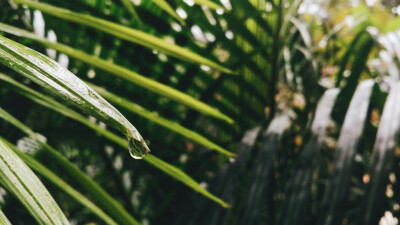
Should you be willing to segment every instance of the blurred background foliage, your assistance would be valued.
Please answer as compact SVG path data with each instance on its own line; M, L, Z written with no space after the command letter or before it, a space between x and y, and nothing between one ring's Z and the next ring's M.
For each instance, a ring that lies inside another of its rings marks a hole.
M137 104L147 110L144 114L161 116L187 129L182 133L195 132L222 148L234 153L237 157L229 157L167 128L143 116L106 97L140 132L148 143L153 155L183 171L205 188L232 206L228 210L208 199L141 160L133 160L121 147L76 121L30 100L1 80L0 107L44 137L49 144L94 180L142 224L378 224L395 224L400 211L397 179L400 174L398 170L399 150L395 149L391 158L396 161L386 173L391 180L383 181L384 191L376 210L377 218L362 218L371 211L362 209L364 201L368 201L369 168L373 168L374 143L389 87L398 82L400 49L400 3L395 1L261 0L182 1L174 0L100 0L40 1L54 6L89 15L139 30L162 39L167 43L179 45L228 69L233 73L189 60L183 60L165 52L134 43L92 27L64 19L12 1L0 0L0 22L35 33L38 37L63 44L120 66L185 93L217 109L235 122L231 123L200 112L106 71L52 49L40 42L24 37L9 34L4 28L0 28L4 36L49 56L83 80L103 88L119 97ZM335 203L343 212L336 214L335 209L324 209L324 192L330 184L332 171L337 171L335 156L347 111L360 80L374 79L372 97L367 99L367 111L361 137L354 137L356 153L347 157L355 163L341 171L351 175L348 182L340 180L337 187L346 185L346 203ZM0 136L14 144L22 151L30 154L74 188L86 195L87 191L33 140L5 120L0 120ZM72 224L103 224L104 222L45 179L41 179ZM1 188L1 208L13 224L33 224L34 220L16 198ZM318 136L312 128L318 104L325 90L339 89L336 102L326 109L333 114L323 119L327 124ZM0 72L33 89L42 92L42 88L17 74L5 66L0 66ZM291 202L290 193L297 193L293 188L307 178L311 180ZM311 157L303 154L314 136L319 138ZM301 171L303 161L312 165L308 176L298 177L295 171ZM109 129L106 124L89 115L88 120L104 129ZM96 196L86 196L96 203ZM289 207L300 206L297 210Z

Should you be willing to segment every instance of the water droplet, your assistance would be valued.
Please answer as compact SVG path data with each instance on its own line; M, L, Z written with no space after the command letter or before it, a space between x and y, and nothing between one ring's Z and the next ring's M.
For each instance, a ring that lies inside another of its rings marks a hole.
M133 137L129 137L128 135L129 151L130 155L135 159L141 159L150 151L148 147L142 138L139 140Z

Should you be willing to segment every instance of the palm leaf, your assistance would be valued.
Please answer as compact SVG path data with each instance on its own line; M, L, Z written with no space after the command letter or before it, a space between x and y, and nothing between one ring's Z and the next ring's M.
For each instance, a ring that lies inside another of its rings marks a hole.
M119 112L92 89L73 74L59 64L47 57L24 46L10 40L0 35L0 61L7 66L44 87L50 92L60 97L66 102L74 105L88 113L96 117L101 119L123 133L127 135L130 147L129 151L133 158L142 158L146 153L150 151L140 134L132 124Z
M133 6L132 2L129 0L121 0L122 3L131 15L137 20L140 25L142 24L142 22L135 9Z
M169 43L161 39L143 32L98 18L88 15L73 12L69 10L56 7L47 4L26 0L15 0L16 3L20 3L39 10L50 15L69 21L89 26L125 40L142 45L149 48L159 50L167 54L181 59L199 64L203 64L232 75L232 71L214 62L188 50L188 49L175 45Z
M363 71L365 70L365 66L368 59L370 53L373 47L373 40L370 35L364 32L361 37L356 36L356 43L358 40L358 46L353 63L353 65L351 68L350 76L346 80L346 82L340 94L339 93L338 105L340 105L344 108L347 108L357 86L359 80ZM340 73L338 77L340 80ZM340 118L338 122L342 121Z
M31 168L57 186L63 191L95 214L107 224L111 225L115 225L119 223L117 223L91 201L82 194L77 191L72 187L51 171L39 162L32 157L20 151L16 147L9 143L7 143L10 148ZM135 225L140 223L136 222Z
M166 0L152 0L152 2L169 14L171 16L177 20L183 25L186 23L182 20L182 19L175 11L171 6Z
M125 140L107 130L101 128L97 125L92 123L86 118L65 106L55 101L49 97L43 95L23 85L4 75L0 74L0 80L4 83L8 85L18 93L30 99L35 102L60 113L63 115L75 120L92 129L101 135L120 146L127 149L128 148L125 144ZM224 207L230 206L222 200L217 197L213 195L203 188L195 181L189 176L182 171L171 165L161 160L154 156L149 155L143 159L144 161L159 169L163 172L167 174L193 189L193 190L198 192L216 202Z
M194 0L195 3L199 5L207 6L208 8L216 10L219 9L223 9L223 7L221 5L217 4L212 1L208 0Z
M327 186L324 192L324 197L321 205L320 224L336 224L340 222L344 215L344 206L346 201L351 179L351 175L354 168L354 158L357 152L367 116L373 87L375 83L373 80L366 80L359 85L352 99L343 124L337 146L337 151L335 157L333 169L330 181Z
M234 154L212 142L199 134L191 130L184 127L177 123L162 117L153 112L148 111L140 106L134 103L120 97L108 91L93 84L89 84L93 89L109 101L115 105L119 105L124 108L147 119L181 135L196 142L205 146L209 148L217 151L228 156L234 156Z
M0 117L7 121L28 135L40 144L42 149L62 168L75 179L76 182L89 193L93 196L96 196L97 202L122 224L140 224L116 201L99 185L63 156L49 145L43 142L39 136L29 128L4 110L0 108ZM78 201L87 207L108 223L114 224L115 222L111 219L87 199L79 197L81 193L76 193L67 186L63 185L63 181L54 175L55 174L48 173L46 168L44 168L36 162L29 159L29 156L27 164L67 192L74 195L74 198L78 197ZM28 157L20 156L24 160ZM32 163L34 167L31 166Z
M200 112L226 121L232 123L232 119L224 114L204 103L190 96L168 86L145 77L127 69L110 62L74 49L64 45L51 42L45 39L38 37L33 34L17 28L0 23L0 30L19 36L31 39L40 43L49 48L57 50L80 60L119 77L160 95L174 100Z
M400 87L398 81L390 84L390 91L385 104L377 134L377 135L371 158L372 162L369 172L370 177L370 181L367 185L365 195L368 196L363 203L362 208L364 214L359 216L362 217L362 224L370 225L377 224L384 211L385 203L384 205L385 192L388 181L388 177L391 170L393 168L394 156L398 134L400 130L400 106L398 102L400 98Z
M66 218L57 204L37 177L25 164L10 148L0 136L0 175L1 183L15 195L25 206L39 224L70 224Z

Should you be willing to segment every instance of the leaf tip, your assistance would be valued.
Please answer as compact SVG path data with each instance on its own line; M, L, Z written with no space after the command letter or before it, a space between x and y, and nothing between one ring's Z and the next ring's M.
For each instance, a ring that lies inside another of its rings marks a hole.
M236 122L232 119L228 117L227 119L226 117L226 120L229 124L234 125L235 123Z
M223 207L229 209L227 208L231 208L231 205L225 202L223 202L222 205Z

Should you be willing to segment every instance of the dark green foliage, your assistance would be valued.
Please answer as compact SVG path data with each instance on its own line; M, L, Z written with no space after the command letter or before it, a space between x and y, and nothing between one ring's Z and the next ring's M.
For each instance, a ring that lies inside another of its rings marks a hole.
M172 11L153 1L143 0L137 5L125 0L43 0L37 1L78 13L84 20L77 20L78 14L51 14L57 9L43 10L44 36L33 35L41 29L32 25L39 16L36 3L19 0L14 1L29 3L30 7L17 6L11 1L0 1L0 35L47 55L56 61L69 56L67 68L80 79L89 83L135 126L152 150L142 161L133 160L129 155L125 138L101 116L102 108L92 110L62 99L52 99L46 90L48 86L32 82L10 69L15 61L5 58L10 52L3 49L0 68L0 107L13 116L0 116L0 136L31 155L18 154L34 169L36 161L102 210L105 216L73 198L65 191L66 185L57 184L41 171L39 176L68 219L76 224L105 223L131 224L137 221L142 224L209 225L281 224L286 225L327 224L378 224L383 215L390 213L396 217L400 216L398 131L399 71L400 38L396 19L386 1L368 7L363 3L354 8L346 2L306 1L232 0L228 1L188 1L166 0ZM13 195L11 189L4 197L0 208L13 224L31 224L35 221ZM59 45L47 40L53 30ZM186 18L179 18L177 8L186 12ZM41 70L41 66L26 62L32 68ZM49 47L57 50L53 56ZM12 117L22 122L20 127Z

